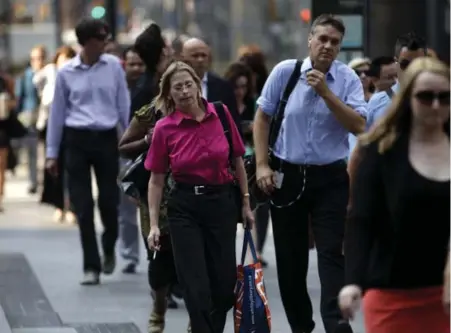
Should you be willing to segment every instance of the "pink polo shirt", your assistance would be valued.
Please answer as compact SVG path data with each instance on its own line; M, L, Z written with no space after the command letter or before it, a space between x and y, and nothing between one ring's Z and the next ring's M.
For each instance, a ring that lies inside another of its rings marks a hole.
M206 103L207 107L204 119L200 123L180 111L176 111L157 122L154 131L151 145L144 164L146 169L156 173L165 173L170 169L175 181L196 185L208 185L223 184L231 182L233 178L229 171L229 145L219 118L212 103ZM233 157L244 156L245 148L236 126L226 106L224 106L231 130L233 145Z

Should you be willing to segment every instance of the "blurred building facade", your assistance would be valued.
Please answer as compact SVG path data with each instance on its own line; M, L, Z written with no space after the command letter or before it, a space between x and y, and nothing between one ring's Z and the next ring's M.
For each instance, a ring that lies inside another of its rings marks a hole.
M30 48L37 44L45 44L51 53L63 42L68 43L75 42L73 29L78 20L84 16L97 16L107 19L113 16L116 24L117 40L123 44L132 43L134 39L149 23L154 21L161 25L167 35L172 36L182 33L205 38L212 46L214 61L223 65L236 58L237 49L243 44L254 43L261 46L271 64L285 58L304 57L307 53L307 41L310 21L321 13L334 13L342 16L347 27L347 34L340 57L344 62L355 56L367 55L372 56L392 54L395 39L399 34L414 30L427 38L430 47L435 48L442 57L449 60L449 0L244 0L26 0L0 0L0 59L8 59L14 62L22 62L27 59ZM111 15L111 1L114 1L115 15Z

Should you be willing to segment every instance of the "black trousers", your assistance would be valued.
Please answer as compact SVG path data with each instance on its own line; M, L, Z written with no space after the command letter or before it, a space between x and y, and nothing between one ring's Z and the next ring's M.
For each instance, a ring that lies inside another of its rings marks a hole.
M344 257L342 253L346 213L349 191L349 180L344 161L339 161L328 165L302 167L282 162L281 169L284 174L282 187L274 193L273 202L280 207L297 198L302 188L304 177L306 182L304 191L300 199L290 206L281 208L271 205L271 213L276 254L278 278L281 296L288 320L293 332L312 332L315 325L312 318L312 304L307 289L306 281L309 261L309 232L308 228L310 215L318 256L318 270L321 286L321 314L326 333L333 333L341 317L337 301L338 294L344 283ZM273 170L278 170L281 162L275 159ZM303 172L305 168L305 177Z
M104 255L113 255L118 234L118 217L119 189L117 185L117 179L119 166L118 142L116 129L99 131L65 128L64 133L65 165L68 177L68 188L75 215L77 216L83 251L83 271L101 272L101 265L94 223L94 203L92 191L91 168L94 168L99 194L97 201L104 230L102 237L102 246Z
M263 251L264 245L266 241L269 222L270 202L264 204L257 207L255 211L256 228L257 244L256 244L258 253L262 253Z
M172 241L175 263L179 282L184 292L184 299L190 317L192 333L223 333L227 314L234 304L234 289L236 281L236 250L235 246L236 232L237 209L233 191L231 186L227 186L219 191L197 195L186 189L181 189L176 186L172 193L168 206L169 225Z

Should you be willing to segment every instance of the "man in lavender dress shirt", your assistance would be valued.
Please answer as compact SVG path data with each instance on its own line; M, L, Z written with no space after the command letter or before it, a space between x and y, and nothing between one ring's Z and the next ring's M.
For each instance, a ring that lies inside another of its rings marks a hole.
M83 253L83 266L84 274L81 285L94 285L100 282L99 276L101 271L105 274L112 274L115 267L115 245L118 235L118 214L119 192L117 185L118 165L118 131L126 129L129 122L130 100L124 71L117 57L103 53L109 34L107 25L100 20L84 19L77 26L75 30L78 41L83 48L81 53L61 68L57 76L54 99L48 123L46 158L46 168L53 174L58 173L56 160L61 146L65 148L65 167L67 171L69 192L79 224ZM97 201L104 229L102 244L104 259L101 264L94 223L94 203L91 186L91 168L94 168L99 194Z
M285 60L275 66L267 80L260 96L254 124L254 138L257 167L257 181L260 188L271 195L271 212L280 292L283 304L293 333L310 333L314 331L313 311L306 284L309 255L309 217L312 225L318 256L318 270L321 283L321 313L326 333L351 333L352 329L347 322L343 321L337 303L337 296L344 283L344 257L342 252L349 187L349 181L345 160L348 154L348 136L350 132L357 134L365 130L366 105L361 82L353 70L335 59L339 52L345 31L343 21L331 15L320 15L312 24L309 40L309 57L304 60L298 74L299 78L287 102L283 121L270 162L268 158L268 141L270 121L275 114L288 81L295 68L296 60Z

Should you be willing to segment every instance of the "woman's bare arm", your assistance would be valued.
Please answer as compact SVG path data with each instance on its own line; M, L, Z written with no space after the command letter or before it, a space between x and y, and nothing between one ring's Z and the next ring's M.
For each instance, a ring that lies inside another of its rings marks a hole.
M135 118L133 118L129 126L125 131L119 143L119 152L122 157L130 159L136 158L140 154L148 149L151 138L149 132L149 128L144 124L140 122ZM146 135L148 135L147 140Z
M150 228L158 226L159 220L160 205L162 197L163 190L165 182L165 174L160 174L152 173L149 181L148 190L148 198L150 221Z

